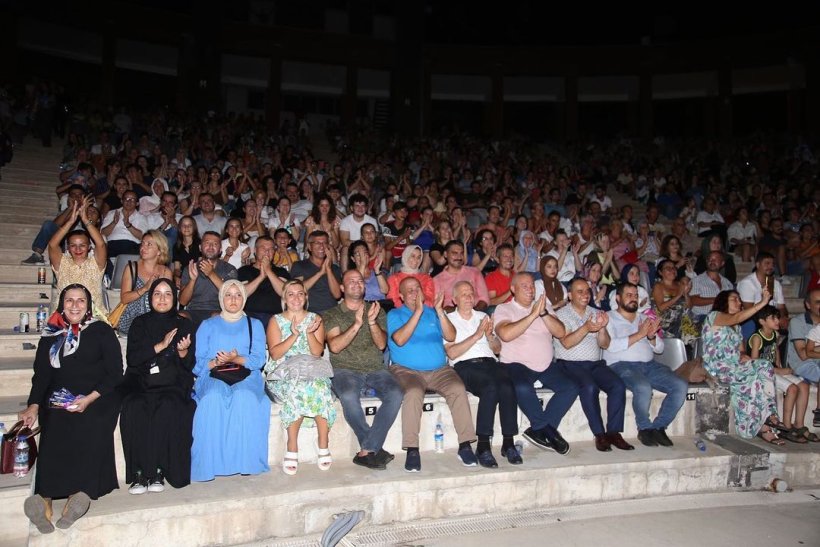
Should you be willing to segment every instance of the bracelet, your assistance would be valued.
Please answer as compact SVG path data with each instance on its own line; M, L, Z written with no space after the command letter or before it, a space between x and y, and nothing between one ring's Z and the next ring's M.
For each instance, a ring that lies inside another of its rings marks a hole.
M373 326L377 325L378 324L374 322L370 323L369 321L368 325L372 327Z
M539 317L544 317L550 315L548 311L545 310L544 312L539 314Z

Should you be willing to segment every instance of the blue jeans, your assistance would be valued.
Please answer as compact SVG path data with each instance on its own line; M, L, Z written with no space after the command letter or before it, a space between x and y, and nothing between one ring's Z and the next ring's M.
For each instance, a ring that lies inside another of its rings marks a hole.
M561 363L565 366L566 374L578 384L580 401L593 435L598 435L606 433L619 433L623 431L625 404L625 384L615 373L606 366L605 361L572 361L556 360L556 363ZM605 430L601 414L600 399L598 394L603 390L607 395L607 424Z
M51 220L48 220L43 222L41 227L33 242L31 247L33 251L41 254L46 250L48 243L54 234L59 230L59 226Z
M578 385L567 375L564 367L554 361L545 371L539 372L533 370L520 363L511 363L505 364L515 389L519 407L527 417L533 430L540 430L548 425L557 429L562 419L572 406L579 393ZM544 409L542 407L533 385L536 380L540 381L543 386L554 392Z
M624 361L615 363L610 368L621 378L633 395L632 403L638 430L666 428L673 420L685 401L689 383L676 375L670 368L654 361L646 362L628 362ZM654 420L650 420L649 411L654 388L666 394L658 414Z
M334 375L332 379L332 388L341 402L344 415L347 422L353 430L359 442L361 449L370 452L378 452L382 447L386 437L400 410L403 397L403 391L391 373L384 369L367 373L334 367ZM373 388L382 403L374 418L372 426L368 425L365 416L360 399L363 388Z

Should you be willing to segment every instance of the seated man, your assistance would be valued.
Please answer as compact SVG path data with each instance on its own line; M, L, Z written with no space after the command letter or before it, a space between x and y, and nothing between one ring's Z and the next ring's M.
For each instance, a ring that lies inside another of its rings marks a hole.
M607 330L608 316L589 306L590 293L586 279L576 278L571 283L569 289L570 304L563 307L555 314L567 329L567 334L554 343L556 362L563 365L567 374L577 382L581 404L595 439L595 446L600 451L611 451L611 445L623 450L633 450L633 446L627 443L622 437L625 406L625 385L618 375L608 368L601 356L601 349L607 349L610 343L610 337ZM607 423L605 431L601 413L599 395L600 390L607 394Z
M467 394L463 383L456 372L448 365L442 339L451 342L455 340L455 330L443 310L443 295L439 294L435 301L435 309L425 306L420 283L415 278L407 277L401 283L399 289L403 306L389 311L387 319L388 341L392 362L390 369L405 392L401 411L403 440L402 447L407 451L405 469L408 473L421 471L421 463L419 451L419 431L425 393L427 389L433 390L444 397L451 412L459 443L458 456L464 466L474 466L478 463L470 444L476 440Z
M456 330L455 342L445 344L445 350L452 364L468 391L479 397L476 425L478 439L476 454L479 464L490 469L498 466L492 454L490 440L493 435L496 407L499 407L500 419L503 438L501 453L512 464L524 463L514 444L514 436L518 433L517 406L515 391L506 369L498 363L495 353L500 352L501 344L494 332L492 319L482 312L474 310L475 291L468 282L462 281L455 284L453 297L456 304L456 310L446 315Z
M475 310L483 311L488 308L490 299L486 283L481 273L477 268L465 265L465 251L464 244L457 240L451 240L446 244L444 254L446 265L442 271L433 278L437 294L444 294L444 305L448 312L456 309L453 300L453 288L458 281L468 281L474 288L476 292Z
M339 282L341 278L341 271L338 265L334 264L330 253L329 236L327 232L316 230L307 236L307 247L309 258L296 262L292 267L290 273L292 278L302 280L308 293L308 310L315 313L320 313L336 306L339 299L342 295Z
M86 196L86 192L83 186L74 184L68 188L67 207L52 220L45 221L31 245L32 253L29 257L21 262L21 264L28 265L45 265L45 260L43 254L46 249L49 242L52 237L66 221L70 219L75 203L81 203ZM69 229L82 228L82 225L79 220Z
M804 303L807 310L805 314L798 315L790 320L788 334L789 342L787 358L787 365L794 373L808 382L818 387L818 397L813 415L813 427L820 427L820 369L820 344L808 344L808 333L820 323L820 289L813 289L807 293Z
M578 388L573 380L567 376L562 366L553 362L553 337L563 337L565 333L564 326L553 314L551 305L543 295L535 302L535 288L532 276L527 273L518 273L513 278L511 286L513 300L498 306L494 312L495 331L501 342L500 360L506 367L515 389L519 406L530 422L530 427L523 433L523 437L540 448L554 450L560 454L568 454L570 447L557 430L560 422L578 396ZM534 387L535 380L554 392L546 406L542 408Z
M221 239L218 233L212 232L205 232L202 236L200 245L201 257L198 261L191 261L183 270L181 278L181 288L179 296L179 303L184 306L196 329L201 322L220 311L219 292L224 281L228 279L237 279L237 271L235 267L228 263L219 259L221 252Z
M353 459L353 463L372 469L384 470L394 456L382 448L384 441L401 407L403 392L395 378L384 366L383 351L387 345L386 330L386 315L377 302L364 302L365 290L364 279L360 272L354 269L344 273L341 287L344 297L337 306L322 313L333 371L332 386L341 403L345 418L359 440L360 450ZM371 388L382 402L374 418L372 426L368 425L361 404L360 396L364 388Z
M277 267L271 263L274 245L272 239L265 234L257 238L255 244L255 260L254 264L242 266L238 271L238 279L244 283L247 296L244 310L248 315L261 321L266 328L272 316L282 312L281 295L285 281L289 280L290 276L286 269Z
M101 234L107 238L108 258L113 258L122 254L139 254L141 239L144 234L149 228L145 217L137 211L138 198L136 192L129 190L123 194L122 208L111 210L107 213L102 223Z
M654 360L654 354L661 354L664 350L663 336L657 336L660 321L647 318L642 319L638 314L638 287L626 281L618 286L616 297L618 308L609 312L609 321L606 328L610 336L610 343L603 353L604 358L613 371L617 373L633 394L632 404L638 429L638 439L646 446L673 446L672 442L665 433L665 429L673 420L685 401L688 383L677 375L668 367ZM649 413L653 389L666 393L658 414L654 420L650 420Z

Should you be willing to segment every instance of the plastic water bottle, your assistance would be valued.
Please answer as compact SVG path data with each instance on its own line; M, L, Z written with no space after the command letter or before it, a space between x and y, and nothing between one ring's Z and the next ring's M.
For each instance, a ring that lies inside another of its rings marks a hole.
M696 437L694 441L695 446L697 447L699 451L704 452L706 451L706 446L704 442L700 437Z
M48 315L48 306L45 304L39 304L36 315L36 326L37 332L41 332L45 328Z
M7 431L3 422L0 422L0 437L6 435Z
M14 457L13 474L17 477L22 477L26 476L29 470L29 446L26 439L23 437L17 437L14 453Z
M440 415L439 416L435 428L434 436L435 452L440 453L444 453L444 433Z

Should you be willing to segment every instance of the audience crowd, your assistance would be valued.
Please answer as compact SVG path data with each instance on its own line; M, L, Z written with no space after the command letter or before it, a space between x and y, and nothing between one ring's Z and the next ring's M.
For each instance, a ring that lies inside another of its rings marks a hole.
M571 449L559 431L562 418L579 398L598 451L635 449L623 436L626 390L630 390L641 445L672 446L666 430L685 400L688 382L705 378L729 385L738 434L775 444L819 441L805 425L810 386L820 382L820 189L815 151L805 144L757 134L729 145L689 141L640 143L627 139L558 147L517 140L482 141L456 131L433 138L379 140L367 129L334 139L336 161L315 157L308 140L285 131L269 132L253 117L215 115L189 121L161 111L138 114L97 112L67 122L63 169L56 187L61 212L43 225L24 264L51 264L62 292L37 354L35 383L23 418L28 424L49 414L48 397L67 382L58 360L77 352L84 331L101 330L110 319L105 287L118 287L126 307L115 328L129 340L124 382L110 379L113 363L107 363L99 383L77 382L87 407L97 399L122 405L122 428L131 494L162 491L166 478L175 488L223 475L267 472L270 400L276 401L287 442L281 469L297 474L299 428L316 427L319 470L332 468L329 432L335 421L334 393L360 444L353 463L382 470L395 458L382 447L393 421L400 417L407 472L421 471L419 433L425 392L439 392L451 411L462 465L498 467L491 445L498 408L502 457L515 466L524 460L515 446L518 407L530 422L522 436L536 446L565 454ZM50 528L50 498L73 496L66 522L76 520L90 501L112 489L110 481L85 487L39 474L34 496L26 502L26 513L43 532ZM689 361L675 372L659 362L658 355L680 339ZM64 435L44 423L41 466L60 467L48 437ZM806 313L789 317L783 286L794 286L805 300ZM371 424L363 414L361 397L377 397L382 403ZM109 446L74 444L75 453L102 449L102 467L109 470ZM657 416L649 416L653 389L666 393ZM752 274L738 279L737 265L754 262ZM472 416L467 392L480 398L476 416ZM775 407L775 388L785 393L783 412ZM535 382L553 393L543 406ZM600 391L606 394L606 421L601 417ZM816 401L813 424L820 427L820 400Z

